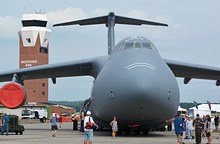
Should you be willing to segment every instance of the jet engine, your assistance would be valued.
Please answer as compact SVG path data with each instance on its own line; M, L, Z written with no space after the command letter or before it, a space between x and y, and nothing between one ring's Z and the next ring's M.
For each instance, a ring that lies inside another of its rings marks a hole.
M23 104L26 100L26 92L23 86L19 84L14 82L10 82L10 83L4 85L0 90L0 101L2 104L4 106L8 108L15 109L13 108L17 108Z

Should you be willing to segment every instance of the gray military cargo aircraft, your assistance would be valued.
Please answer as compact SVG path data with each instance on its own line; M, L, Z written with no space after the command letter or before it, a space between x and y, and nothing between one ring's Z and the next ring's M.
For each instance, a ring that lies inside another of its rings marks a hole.
M118 122L120 129L127 129L134 128L138 134L142 130L146 135L149 130L163 127L167 124L166 120L173 118L177 111L180 97L178 85L175 77L183 77L186 85L192 78L199 79L203 79L216 80L216 85L220 86L220 68L174 61L163 59L151 41L143 37L129 37L124 39L115 46L114 29L115 24L141 25L143 24L157 26L169 26L166 24L118 16L111 12L106 16L93 18L56 24L53 26L82 25L105 24L108 29L108 55L99 57L74 61L52 64L38 66L8 71L0 73L0 81L12 81L3 86L0 92L1 96L1 103L7 107L12 108L16 108L23 104L26 96L25 91L22 85L24 80L46 78L51 78L53 83L56 84L56 78L62 77L79 76L90 76L94 77L94 81L90 98L84 101L81 111L85 111L90 110L96 122L101 126L109 126L109 123L114 116L118 117Z

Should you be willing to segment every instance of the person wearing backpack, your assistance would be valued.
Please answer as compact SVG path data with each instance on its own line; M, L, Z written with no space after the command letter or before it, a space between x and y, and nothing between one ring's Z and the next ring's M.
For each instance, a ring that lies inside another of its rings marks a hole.
M84 119L84 144L92 144L93 136L93 125L97 127L95 128L98 128L98 125L96 124L91 116L91 112L89 111L87 111L86 115L87 115Z

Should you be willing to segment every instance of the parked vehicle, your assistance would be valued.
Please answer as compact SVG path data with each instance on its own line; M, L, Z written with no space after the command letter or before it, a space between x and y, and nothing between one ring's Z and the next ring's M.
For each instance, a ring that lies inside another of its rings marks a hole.
M9 124L9 133L15 133L17 136L18 132L21 136L23 134L24 130L24 126L23 125L19 125L18 120L18 116L16 115L8 115L10 119ZM1 125L0 128L0 132L2 128L2 127Z
M24 109L26 110L22 110L21 115L21 119L40 119L40 122L44 122L48 119L48 115L47 110L43 109L34 109L36 110L30 109Z

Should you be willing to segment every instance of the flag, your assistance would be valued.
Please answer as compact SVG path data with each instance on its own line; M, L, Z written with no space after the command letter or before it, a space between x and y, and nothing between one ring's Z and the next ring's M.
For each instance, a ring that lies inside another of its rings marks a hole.
M196 108L197 110L198 108L198 103L195 101L193 101Z
M209 107L210 111L211 109L211 104L208 100L207 103Z

